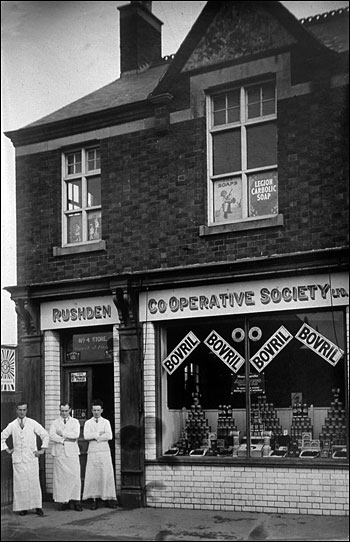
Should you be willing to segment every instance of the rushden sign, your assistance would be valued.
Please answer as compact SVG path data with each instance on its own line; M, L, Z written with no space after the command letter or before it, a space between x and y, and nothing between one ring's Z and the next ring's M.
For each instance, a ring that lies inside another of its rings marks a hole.
M215 331L212 331L204 341L204 342L219 358L222 362L223 361L235 374L244 363L244 358Z
M162 363L162 365L170 376L182 363L194 350L200 343L200 341L191 330L186 336Z
M271 337L255 355L250 359L250 362L258 372L263 371L266 367L283 348L291 341L293 337L285 327L281 326Z
M334 367L344 354L344 351L328 339L327 339L317 331L312 328L307 324L305 322L298 332L296 338L313 351L324 359Z

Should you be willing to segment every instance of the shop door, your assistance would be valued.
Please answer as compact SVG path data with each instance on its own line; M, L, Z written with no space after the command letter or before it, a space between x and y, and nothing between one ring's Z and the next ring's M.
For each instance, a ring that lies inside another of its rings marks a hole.
M91 411L91 402L95 399L102 399L104 407L102 415L110 421L113 435L114 436L114 389L113 366L111 363L105 364L100 363L95 365L71 367L65 370L65 397L67 397L72 409L72 416L78 420L81 426L79 441L81 469L82 488L84 483L88 446L88 442L84 440L83 435L84 423L92 416ZM111 449L113 464L114 462L114 456L115 446L113 438L109 443Z

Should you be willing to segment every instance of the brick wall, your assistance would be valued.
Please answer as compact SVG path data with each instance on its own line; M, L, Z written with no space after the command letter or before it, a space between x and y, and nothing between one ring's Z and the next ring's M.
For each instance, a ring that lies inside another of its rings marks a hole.
M115 457L111 459L114 460L116 491L117 495L120 491L121 483L121 464L120 441L120 428L121 430L120 415L121 406L120 403L120 359L119 336L119 325L113 325L113 353L114 375L114 414L115 424L114 428L115 442Z
M275 470L264 467L250 467L182 465L172 466L153 465L146 468L147 506L157 508L179 508L281 513L331 515L348 515L348 471L292 468L281 467Z
M342 121L344 117L344 90L338 87L283 100L278 105L279 140L278 147L280 213L284 214L284 226L245 232L199 237L199 226L206 223L206 159L205 122L203 118L171 124L169 134L157 137L153 130L144 130L101 140L103 235L108 251L57 257L53 256L52 247L61 245L61 206L60 155L59 150L17 157L18 284L71 279L151 269L230 261L240 259L346 246L348 239L348 189Z
M155 361L156 357L155 352L155 333L153 323L149 322L143 325L143 341L144 363L144 404L145 426L145 459L147 460L156 459L156 411L157 397L155 377Z
M60 377L60 338L58 332L50 331L45 331L44 336L45 381L45 428L49 431L52 422L59 417L59 412L61 396ZM45 456L46 480L46 493L53 494L53 458L51 454L51 442L49 448Z

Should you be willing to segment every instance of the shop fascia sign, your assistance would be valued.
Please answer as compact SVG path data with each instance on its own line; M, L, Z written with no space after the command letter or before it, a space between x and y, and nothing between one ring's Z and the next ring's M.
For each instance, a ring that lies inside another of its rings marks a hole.
M42 330L69 328L91 326L111 324L119 323L118 313L113 300L112 296L99 296L101 297L84 298L61 301L54 301L42 303L40 308L41 326Z
M328 339L308 325L304 323L298 332L295 337L305 345L332 365L335 366L338 361L343 357L344 351ZM258 372L262 372L267 366L290 342L294 336L283 326L280 327L265 343L256 354L253 355L249 361ZM213 330L203 342L213 353L236 374L245 361L244 357L242 356L214 330ZM171 353L161 364L170 376L194 350L201 342L191 330Z
M257 312L281 311L344 306L349 304L348 274L344 273L335 273L330 275L321 275L298 277L288 277L243 283L236 283L217 285L205 285L196 287L144 292L140 293L140 322L155 321L243 314Z

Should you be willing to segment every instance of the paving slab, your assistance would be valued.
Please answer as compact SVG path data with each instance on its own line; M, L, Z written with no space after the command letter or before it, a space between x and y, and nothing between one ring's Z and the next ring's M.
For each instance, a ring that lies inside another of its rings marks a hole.
M98 508L95 512L84 506L82 513L73 510L59 511L54 503L44 503L44 517L38 517L33 510L23 517L12 512L10 507L2 508L1 541L94 541L185 541L236 541L240 540L319 541L349 541L349 522L347 516L334 516L256 513L252 512L236 512L171 508L146 508L130 509L120 508L114 509Z

